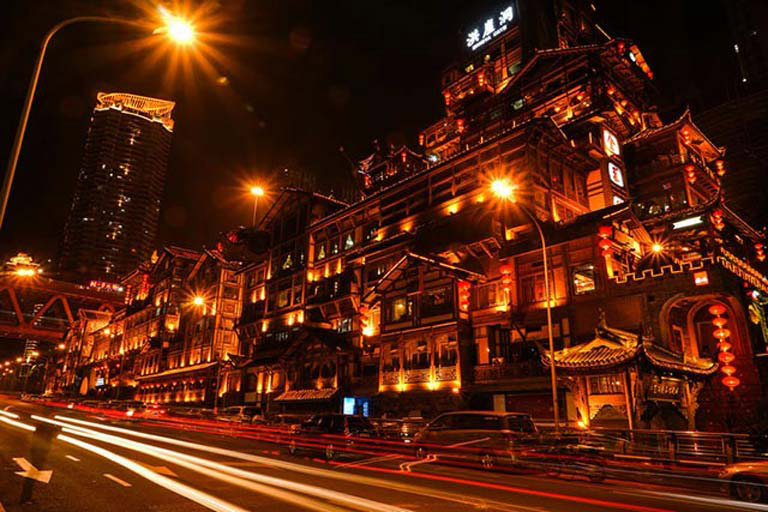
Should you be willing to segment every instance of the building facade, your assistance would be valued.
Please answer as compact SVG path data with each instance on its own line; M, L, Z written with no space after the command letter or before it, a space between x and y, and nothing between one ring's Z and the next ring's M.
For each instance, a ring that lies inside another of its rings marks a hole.
M363 414L431 417L443 411L463 408L528 412L542 424L551 423L555 412L571 427L648 428L726 430L746 429L758 420L764 395L768 292L763 235L725 205L722 177L730 171L724 148L714 145L687 112L665 122L655 112L653 74L634 42L605 35L578 2L558 2L556 10L542 9L542 1L505 4L465 33L466 53L441 79L446 115L419 135L419 148L379 147L356 169L363 198L351 204L294 187L281 190L257 226L223 235L216 251L190 257L166 255L126 281L132 306L114 316L125 339L129 318L142 325L133 365L138 397L150 401L210 403L209 387L215 379L216 399L259 406L265 413L331 410ZM188 298L164 310L171 266L187 260L177 279ZM553 400L551 372L554 366L557 400ZM158 333L173 324L167 339Z
M248 357L240 369L245 401L273 411L315 411L323 408L384 414L431 416L441 411L464 407L528 412L545 423L553 418L549 365L556 365L559 414L573 426L595 426L720 429L741 427L756 417L762 396L760 359L766 340L763 236L725 205L721 179L728 170L723 149L714 145L686 113L666 124L655 112L653 74L634 42L607 36L576 3L563 2L548 28L535 27L515 2L491 14L466 34L467 56L445 72L441 85L447 115L419 135L420 149L384 148L360 162L358 172L365 199L321 213L304 192L286 189L258 227L269 242L251 243L243 315L237 327ZM539 235L526 210L537 221L547 242L550 290L547 294ZM547 301L551 307L554 354L548 348Z
M148 258L154 246L159 218L160 204L164 188L173 127L172 112L174 102L123 93L98 93L98 102L92 113L81 166L69 215L61 242L58 260L58 270L66 279L80 281L100 280L114 283Z

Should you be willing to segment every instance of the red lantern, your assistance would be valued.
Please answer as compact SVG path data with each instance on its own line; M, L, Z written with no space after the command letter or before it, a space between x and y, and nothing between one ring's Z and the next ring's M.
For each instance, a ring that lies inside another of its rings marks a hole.
M727 376L722 379L722 383L732 391L732 390L740 384L740 380L736 377L732 376Z
M726 375L730 376L732 375L737 371L735 367L730 365L725 365L720 368L721 372L725 374Z
M598 230L598 236L603 239L611 238L612 234L612 230L613 231L611 226L600 226Z
M708 312L712 315L715 316L719 316L725 313L726 311L725 307L719 304L714 304L708 308Z
M500 271L502 275L507 275L511 274L512 270L512 265L507 264L500 266Z
M457 122L457 132L461 134L462 133L465 131L465 123L463 119L458 119Z
M713 325L714 325L719 328L720 328L724 327L727 323L727 318L717 317L712 320Z
M479 72L481 73L478 73L477 78L479 87L484 87L485 83L485 76L483 72Z
M721 328L717 328L713 333L714 336L719 339L722 340L727 338L730 337L731 333L728 329Z
M729 364L735 360L735 356L733 353L729 352L720 352L718 355L718 360L722 363L727 365Z
M447 91L443 93L445 94L444 95L445 105L448 106L450 105L451 101L451 93Z
M724 169L724 164L723 160L719 159L715 161L716 173L718 176L722 177L726 172L725 167Z
M612 242L607 239L603 239L598 242L598 247L604 251L610 249L612 246Z
M727 352L731 350L732 346L729 342L725 341L721 341L717 343L717 348L724 352Z

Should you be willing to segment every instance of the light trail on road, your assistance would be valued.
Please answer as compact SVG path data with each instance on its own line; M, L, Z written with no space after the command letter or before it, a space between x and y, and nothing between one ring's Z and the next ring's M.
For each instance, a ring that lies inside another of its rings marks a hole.
M136 451L173 463L219 480L271 496L313 510L328 512L336 512L342 509L281 490L286 489L328 500L364 512L370 511L381 512L410 512L406 509L378 502L364 498L319 487L243 470L198 457L99 432L38 416L31 416L36 420L63 426L66 433L86 437Z
M454 501L461 499L466 500L467 496L441 491L434 491L424 487L346 473L322 469L217 447L184 441L148 433L57 415L53 417L59 420L125 434L207 452L281 468L325 478L341 480L363 485L401 491L424 496L426 492L433 492L429 496ZM558 493L542 491L459 478L445 477L414 472L406 473L400 471L360 466L355 469L363 469L427 480L440 481L488 489L522 495L526 495L573 503L585 504L618 510L638 512L674 512L669 509L622 503ZM477 501L473 499L475 506Z

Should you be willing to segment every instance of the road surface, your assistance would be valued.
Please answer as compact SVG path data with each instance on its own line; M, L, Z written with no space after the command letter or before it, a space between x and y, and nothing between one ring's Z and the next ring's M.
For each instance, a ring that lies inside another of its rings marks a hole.
M0 398L0 511L149 511L158 512L187 511L373 511L392 512L415 511L503 511L507 512L592 511L670 512L675 511L741 511L768 510L768 506L739 503L719 493L715 481L680 489L628 479L592 483L575 475L568 478L458 468L383 452L348 461L326 461L314 456L290 456L284 446L217 431L201 431L193 425L182 423L171 425L142 420L116 419L94 414Z

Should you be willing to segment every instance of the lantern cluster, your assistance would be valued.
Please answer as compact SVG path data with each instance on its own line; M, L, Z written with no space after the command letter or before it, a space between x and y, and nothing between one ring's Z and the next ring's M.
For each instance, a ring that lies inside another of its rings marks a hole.
M482 71L477 74L477 78L478 86L482 88L483 87L486 85L485 75Z
M687 164L685 167L686 177L687 181L691 184L693 184L696 182L695 167L695 166L691 164Z
M719 159L715 161L715 166L716 174L721 177L726 173L726 169L725 168L723 159Z
M731 334L730 330L726 328L728 323L728 319L722 316L726 311L725 307L719 304L715 304L709 307L708 311L713 317L712 324L716 327L712 335L718 339L717 348L719 349L718 360L721 364L720 371L726 376L722 378L722 383L732 391L736 387L740 384L740 379L734 376L736 369L732 364L736 358L732 351L732 345L729 341Z
M450 106L452 98L450 92L447 91L443 93L444 98L445 106Z
M502 275L502 287L507 294L508 298L510 296L512 289L512 265L506 264L500 267L500 271Z
M456 123L457 131L459 134L464 133L465 129L466 129L464 120L462 119L458 119Z
M600 226L598 232L598 236L600 237L600 241L598 242L598 246L601 250L601 256L607 257L612 254L612 250L613 244L611 240L611 237L613 233L613 230L611 226Z
M361 330L364 336L371 336L373 333L373 328L370 323L369 308L365 305L361 305L359 309Z
M458 282L459 298L459 307L461 311L465 312L469 312L470 300L470 282L462 280Z
M712 224L718 231L722 230L725 226L723 219L723 212L720 208L713 210L711 217Z
M764 252L764 245L761 243L757 243L753 246L755 247L756 255L757 260L761 262L765 261L766 257L766 256Z

